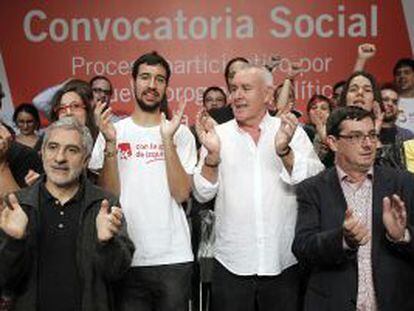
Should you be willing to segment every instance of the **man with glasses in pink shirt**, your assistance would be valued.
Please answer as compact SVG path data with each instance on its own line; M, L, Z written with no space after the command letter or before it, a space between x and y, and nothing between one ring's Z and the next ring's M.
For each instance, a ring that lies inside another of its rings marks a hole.
M330 115L327 124L327 141L330 147L335 153L335 166L301 183L297 188L298 216L294 241L292 249L298 260L310 266L310 278L306 290L304 310L326 311L331 310L343 311L348 310L414 310L413 289L414 269L413 265L414 247L412 236L413 231L414 177L407 172L395 170L387 167L374 165L378 135L375 129L375 118L372 112L354 106L339 108Z

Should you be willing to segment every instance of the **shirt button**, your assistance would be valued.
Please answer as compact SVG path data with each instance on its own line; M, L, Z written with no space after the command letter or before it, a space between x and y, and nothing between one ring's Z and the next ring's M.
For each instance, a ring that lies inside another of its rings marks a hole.
M57 199L55 202L56 205L60 205L60 203Z
M64 214L64 212L62 211L60 211L60 215L63 216Z
M64 226L61 222L59 225L58 223L58 228L60 229L64 228Z

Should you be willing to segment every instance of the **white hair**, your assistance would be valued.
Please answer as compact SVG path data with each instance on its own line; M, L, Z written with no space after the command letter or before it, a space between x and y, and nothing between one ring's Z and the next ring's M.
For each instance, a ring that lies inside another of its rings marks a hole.
M246 67L244 67L237 72L237 73L248 70L253 70L259 72L260 76L265 83L265 84L267 87L271 87L275 86L273 84L274 81L272 73L266 68L267 67L256 65L250 64L246 64Z
M50 134L53 130L57 129L74 130L80 134L81 138L82 145L84 149L87 157L91 154L93 146L93 140L90 131L86 126L78 122L74 117L68 116L69 117L64 117L54 122L46 129L42 145L42 149L45 148L49 140Z

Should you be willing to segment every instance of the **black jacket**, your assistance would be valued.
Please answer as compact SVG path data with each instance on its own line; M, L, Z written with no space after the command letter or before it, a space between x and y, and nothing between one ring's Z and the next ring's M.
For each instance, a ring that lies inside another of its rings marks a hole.
M81 290L82 296L82 311L105 311L114 310L113 281L119 279L125 271L129 268L134 250L134 246L127 236L125 222L120 233L104 244L98 243L96 228L96 219L102 200L106 198L110 201L110 207L117 204L112 195L106 193L86 179L82 178L84 188L77 241L77 251L76 255L78 271L82 286ZM31 311L37 310L37 295L38 237L40 185L44 181L40 181L32 186L22 190L17 193L18 200L29 219L26 238L22 240L16 240L9 237L0 230L0 287L4 286L12 290L16 297L14 310Z
M357 268L357 251L346 251L343 247L342 226L347 205L338 177L336 168L334 167L304 181L297 186L298 215L293 250L299 261L307 264L311 270L305 297L305 311L350 311L356 309L358 275ZM413 175L403 171L399 171L384 167L375 166L373 178L372 221L372 259L374 286L379 310L386 311L410 311L414 310L414 185L414 179ZM407 226L411 235L411 242L406 244L395 243L390 241L386 236L386 232L382 219L382 201L385 196L389 196L396 193L404 200L408 221Z

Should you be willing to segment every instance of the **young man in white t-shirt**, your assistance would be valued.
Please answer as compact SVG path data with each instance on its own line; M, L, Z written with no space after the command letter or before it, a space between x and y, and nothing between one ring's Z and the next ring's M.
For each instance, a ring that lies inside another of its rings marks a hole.
M103 139L99 138L95 146L89 168L100 170L109 179L108 184L114 185L119 181L120 199L122 208L127 222L128 232L136 247L131 268L122 282L120 301L120 310L186 310L189 296L193 256L189 229L185 214L181 204L189 198L191 187L191 175L196 162L195 140L189 129L180 123L185 106L180 104L179 110L168 122L160 109L160 105L165 96L171 72L167 61L155 51L141 56L134 63L132 70L136 103L132 116L115 123L117 154L110 152L105 148Z

